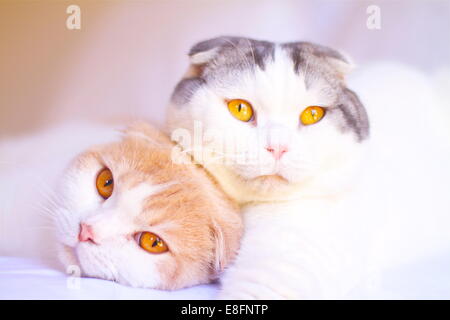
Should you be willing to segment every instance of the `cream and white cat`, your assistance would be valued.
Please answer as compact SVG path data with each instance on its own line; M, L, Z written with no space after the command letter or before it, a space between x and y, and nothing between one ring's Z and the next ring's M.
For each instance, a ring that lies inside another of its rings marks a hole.
M30 199L42 187L31 178L18 180L23 184L15 203L13 194L5 198L13 203L5 218L9 220L2 224L2 238L0 242L0 252L4 255L10 253L16 255L50 257L57 255L64 265L72 270L78 266L83 276L112 280L129 286L171 290L211 282L233 258L239 246L242 229L242 220L236 204L220 190L204 170L185 159L184 164L174 164L170 159L177 151L168 137L144 123L137 123L128 128L119 139L92 147L77 156L59 179L56 190L42 204L53 222L50 230L42 229L42 220L36 207L25 207L27 200L36 205L42 196ZM61 140L58 145L61 152L76 149L73 145L65 147ZM57 166L48 165L48 171L58 171ZM101 131L97 126L92 133L97 134ZM63 130L57 130L56 135L64 135ZM86 140L99 140L92 136ZM45 174L34 169L35 174ZM48 145L40 148L48 151ZM106 137L103 141L112 141ZM44 139L48 143L54 140Z
M353 84L365 105L347 85L346 77L352 66L348 59L335 50L305 42L279 44L236 37L220 37L199 43L190 50L190 69L176 87L169 106L168 129L176 141L214 176L228 194L242 205L245 222L245 232L236 262L229 268L222 279L223 288L220 297L250 299L378 297L377 286L382 280L382 269L449 246L449 222L450 202L448 198L450 171L446 162L450 153L448 138L434 130L439 121L434 107L438 104L424 78L416 72L396 65L376 65L354 76Z
M171 160L175 147L166 136L142 122L129 128L121 141L92 148L75 159L60 184L58 201L53 209L58 239L60 246L59 255L65 265L80 265L84 275L106 279L137 287L164 289L174 289L211 282L233 258L239 246L242 228L241 218L236 206L211 180L203 170L188 161L184 164L174 164Z

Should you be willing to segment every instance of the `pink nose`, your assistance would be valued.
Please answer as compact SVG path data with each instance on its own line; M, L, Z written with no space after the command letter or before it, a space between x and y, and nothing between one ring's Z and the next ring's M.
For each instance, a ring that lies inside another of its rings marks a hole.
M79 241L82 242L87 242L89 241L95 243L94 238L92 227L92 226L89 225L84 223L80 223L80 231L78 237Z
M279 160L283 155L285 153L288 151L288 148L284 146L279 146L275 147L269 146L270 147L266 147L266 150L272 154L276 160Z

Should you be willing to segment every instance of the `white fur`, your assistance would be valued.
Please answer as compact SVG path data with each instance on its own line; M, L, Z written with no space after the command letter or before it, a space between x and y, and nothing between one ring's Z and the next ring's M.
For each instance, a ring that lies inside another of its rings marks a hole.
M284 51L276 50L276 63L267 65L265 71L257 70L255 77L250 73L239 73L232 83L220 83L216 86L198 90L187 107L171 106L169 125L172 131L182 128L190 129L194 137L183 147L215 175L225 190L234 198L242 202L258 200L272 200L290 199L300 192L311 194L324 193L323 187L330 192L335 192L336 186L342 183L339 179L348 177L348 171L353 171L361 156L365 146L356 144L354 136L341 134L337 128L328 124L331 120L326 117L314 126L304 127L299 130L299 117L302 110L311 105L331 105L331 98L321 88L321 84L318 80L310 89L306 90L304 79L294 74L292 61ZM223 102L224 98L230 99L237 98L244 99L251 102L257 115L257 127L238 121L232 116ZM259 185L247 189L236 176L237 175L249 181L260 176L277 174L290 182L288 187L281 185L262 194ZM289 145L289 150L278 163L266 149L269 145ZM177 141L176 130L172 138ZM329 179L332 174L336 179Z
M350 82L350 88L356 91L368 111L371 124L371 140L358 144L351 135L340 132L325 118L317 124L298 130L299 113L308 105L328 105L327 97L321 90L319 81L307 91L302 77L294 74L290 59L278 50L275 61L254 76L239 74L233 82L199 89L186 107L171 106L168 123L171 130L187 128L195 134L192 124L196 120L204 135L200 146L188 139L183 146L212 173L228 193L243 204L246 228L238 259L224 274L221 298L234 299L332 298L363 297L382 297L378 291L385 269L450 248L450 182L450 137L437 134L436 126L450 121L434 121L436 107L443 102L436 100L426 77L409 68L393 64L380 64L357 71ZM257 127L235 120L224 105L223 98L241 98L251 102L257 114ZM264 148L272 139L281 139L290 149L277 167L269 153ZM275 173L280 175L290 183L261 183L253 178ZM224 144L243 146L220 154L219 161L212 161ZM244 154L245 159L255 160L242 163L235 160Z
M60 205L55 211L55 219L57 235L57 240L62 246L59 253L61 261L67 266L76 261L81 267L84 275L111 280L137 287L147 287L152 288L161 286L163 280L156 266L161 261L168 258L164 255L152 255L141 249L134 238L130 238L129 235L138 232L146 231L164 235L164 224L150 227L147 222L139 218L139 214L144 210L146 199L168 187L170 184L155 185L147 181L132 187L116 185L114 193L105 201L96 193L94 181L96 175L104 165L92 158L91 163L85 163L82 171L77 167L71 168L61 183ZM88 242L78 242L79 223L85 223L90 225L95 235L95 244ZM118 172L122 172L119 164L115 164L114 169ZM122 171L127 172L126 166Z

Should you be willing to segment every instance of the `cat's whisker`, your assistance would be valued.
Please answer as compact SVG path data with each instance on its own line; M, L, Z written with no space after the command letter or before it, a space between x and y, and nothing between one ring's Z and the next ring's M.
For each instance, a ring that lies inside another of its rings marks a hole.
M47 208L41 207L42 208L36 207L36 213L40 216L45 219L52 220L58 215L52 210Z
M27 227L24 229L31 230L55 230L55 227L53 226L29 226L31 227Z

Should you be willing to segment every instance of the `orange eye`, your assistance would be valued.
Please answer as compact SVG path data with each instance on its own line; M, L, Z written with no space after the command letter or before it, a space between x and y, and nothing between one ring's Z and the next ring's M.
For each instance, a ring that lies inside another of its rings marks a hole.
M107 168L103 168L97 176L96 183L96 187L99 194L99 195L105 199L108 199L112 194L114 187L114 182L112 172Z
M302 124L307 125L315 124L323 118L325 114L325 109L321 107L317 106L310 106L303 110L303 111L300 116L300 121L301 119Z
M140 247L147 251L147 252L156 254L163 253L168 251L168 248L163 240L159 238L156 234L149 232L141 232L138 236L138 242Z
M237 119L242 121L247 122L251 120L253 116L253 109L250 103L244 100L240 99L233 99L228 102L228 108L231 114Z

